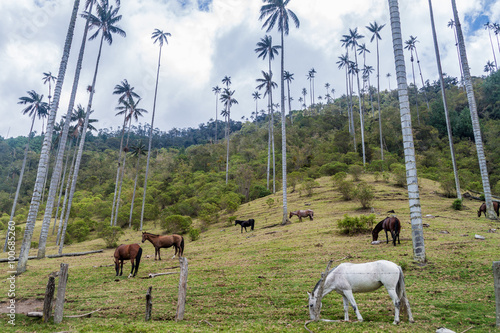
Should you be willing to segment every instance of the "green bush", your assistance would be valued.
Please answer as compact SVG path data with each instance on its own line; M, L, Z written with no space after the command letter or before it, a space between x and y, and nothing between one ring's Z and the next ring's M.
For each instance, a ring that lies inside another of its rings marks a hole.
M402 187L406 187L407 183L406 173L406 169L403 165L396 163L395 163L391 165L391 170L394 176L394 178L396 186Z
M264 197L272 193L272 192L262 185L254 185L256 186L252 186L250 190L249 197L250 200L254 200L259 198Z
M200 235L200 230L197 228L192 228L189 230L189 234L191 241L195 241L199 239Z
M455 200L454 200L452 204L452 208L456 210L462 210L463 206L462 201L461 199L457 199Z
M106 247L107 248L114 248L118 246L118 241L120 237L120 236L124 234L123 230L120 227L116 226L110 226L108 221L105 221L99 225L98 228L98 237L103 239L105 241Z
M440 180L440 186L443 191L444 196L448 197L446 198L451 198L456 197L456 192L455 179L453 174L447 174L445 175L441 174L439 178Z
M192 219L188 216L174 215L170 215L163 219L161 227L165 229L166 233L172 234L173 233L180 234L184 234L188 233L191 227L192 223Z
M357 200L359 200L362 205L362 208L367 208L371 207L372 202L374 198L374 188L365 182L362 182L357 185L355 192L355 196Z
M333 176L332 177L333 185L335 186L339 186L340 183L346 179L347 175L347 173L342 171L338 173Z
M363 172L363 167L359 165L351 165L349 168L349 174L351 174L352 175L354 180L357 181L361 180L360 179L360 177Z
M356 234L365 233L371 231L376 217L374 213L367 216L363 215L359 217L349 217L346 213L343 219L337 221L337 225L341 234L345 234L352 235Z
M203 222L203 228L205 228L209 225L215 223L219 221L220 214L219 213L219 208L215 204L207 203L202 203L199 215L199 219Z
M340 172L347 172L348 169L348 165L344 163L340 162L337 162L333 163L329 163L325 164L320 167L320 173L327 176L331 176L336 174Z
M313 195L314 189L315 187L319 187L320 186L318 182L311 178L307 178L304 180L304 184L303 182L302 187L305 191L307 196L309 197Z
M274 199L273 198L269 198L266 200L266 204L267 204L269 208L273 208L272 207L275 203Z
M352 200L353 199L355 195L355 191L354 184L350 181L343 180L338 183L338 189L339 191L342 195L342 199L346 201Z
M78 242L82 242L86 240L90 232L90 228L87 222L81 219L67 225L67 230L66 230L68 235L71 240L75 240Z

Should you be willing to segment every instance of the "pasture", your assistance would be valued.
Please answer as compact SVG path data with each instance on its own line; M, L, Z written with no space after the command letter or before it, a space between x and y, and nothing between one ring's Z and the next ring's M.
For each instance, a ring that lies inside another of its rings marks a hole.
M282 213L280 193L242 205L234 215L240 220L255 219L255 230L242 233L224 214L219 223L212 225L194 243L186 236L184 253L189 265L188 289L184 321L175 322L179 274L173 274L147 279L148 273L179 272L178 258L170 259L174 252L173 248L163 249L164 257L162 261L154 261L154 246L149 242L141 243L141 231L126 230L119 243L139 243L143 249L140 267L136 277L129 280L125 274L116 281L113 260L114 248L90 255L28 261L28 270L16 279L17 306L29 302L42 302L49 273L58 270L61 262L69 263L69 277L66 293L64 315L79 314L101 309L90 318L64 318L60 325L44 324L40 319L18 314L15 327L8 326L6 316L2 314L2 332L204 332L211 331L234 332L305 332L304 324L309 318L307 292L311 292L329 261L359 263L383 259L390 260L403 267L407 293L415 323L410 324L405 315L398 326L393 325L394 307L384 287L372 293L356 294L355 299L365 322L357 322L353 309L349 309L351 322L329 323L325 322L311 323L307 327L316 332L433 332L439 327L446 327L457 332L488 332L495 331L495 300L491 262L499 260L500 232L488 233L489 229L498 229L499 223L476 215L481 202L464 200L464 210L458 211L451 208L453 200L439 195L439 184L419 178L427 264L421 267L413 262L410 221L406 189L396 187L390 182L375 181L371 175L363 175L363 179L375 187L374 212L378 222L385 218L388 210L394 210L401 222L400 245L387 244L380 234L381 244L371 246L371 233L347 237L338 233L337 222L346 214L350 216L369 215L371 210L362 210L359 201L341 201L341 195L333 188L331 178L325 177L317 180L320 185L311 197L299 196L298 191L288 194L288 211L311 208L315 213L313 221L293 219L291 224L280 226ZM332 292L323 299L321 319L344 319L342 296ZM66 246L64 253L96 250L105 248L102 238ZM145 296L149 286L153 287L152 321L145 322ZM3 286L7 286L6 264L2 264L1 279ZM144 231L162 234L152 223L144 226ZM4 287L0 299L2 309L6 307L7 293ZM49 246L46 254L57 254L56 246ZM270 197L276 200L271 208L266 201ZM474 240L475 233L484 236L485 240ZM129 272L131 263L126 261L124 271ZM38 228L32 240L38 240Z

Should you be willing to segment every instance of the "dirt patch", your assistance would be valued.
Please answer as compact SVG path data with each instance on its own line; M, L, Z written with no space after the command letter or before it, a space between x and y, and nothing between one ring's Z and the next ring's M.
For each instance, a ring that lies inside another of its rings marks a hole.
M21 314L26 314L29 312L33 312L37 311L39 312L43 311L43 305L44 301L41 299L25 299L23 300L16 300L15 305L16 309L16 313ZM9 309L6 307L11 303L5 302L0 302L0 313L9 313Z

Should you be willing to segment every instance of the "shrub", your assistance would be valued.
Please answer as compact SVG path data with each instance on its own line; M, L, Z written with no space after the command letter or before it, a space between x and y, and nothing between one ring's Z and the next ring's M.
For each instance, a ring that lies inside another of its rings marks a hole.
M344 181L340 181L338 185L338 189L342 195L342 199L346 201L352 200L355 194L355 190L354 185L351 181L342 180Z
M463 206L462 201L461 199L456 199L452 204L452 208L456 210L462 210Z
M302 186L305 191L307 196L309 197L313 195L314 189L315 187L319 187L319 183L314 180L315 179L310 178L306 178Z
M327 163L320 167L320 170L321 174L329 176L334 175L340 172L346 172L348 169L348 165L344 163L340 162L336 162L334 163Z
M200 235L200 229L196 228L190 228L189 233L189 234L191 241L195 241L199 239Z
M273 208L271 207L273 206L275 202L273 198L269 198L266 200L266 204L267 204L269 208Z
M366 183L367 182L362 182L357 185L355 192L355 197L359 200L362 205L362 208L367 208L371 207L371 204L374 198L373 187Z
M349 168L349 174L351 174L352 175L354 180L357 181L361 180L360 179L360 177L363 172L363 167L359 165L351 165Z
M451 174L445 174L447 175L442 175L438 178L440 178L440 186L443 191L444 196L448 197L446 198L451 198L456 197L456 192L455 179L453 175Z
M340 172L332 176L333 185L335 186L339 186L340 182L344 181L347 176L347 173L345 172Z
M343 219L337 221L337 225L339 229L340 233L345 234L352 235L361 233L365 233L371 231L373 225L376 217L374 213L367 216L363 215L359 217L349 217L346 213Z
M394 176L394 181L395 179L396 186L403 187L407 186L406 171L405 166L395 163L391 165L391 169Z
M262 185L256 185L252 187L251 188L249 195L249 199L252 200L254 200L259 198L264 197L271 194L272 192L264 186Z
M67 225L67 234L70 236L71 240L75 240L78 242L82 242L86 240L90 232L90 227L89 229L88 223L83 220L77 220L77 221Z
M192 224L192 219L188 216L174 215L170 215L165 218L162 222L161 227L165 229L166 233L184 234L188 233L190 229Z
M232 192L228 192L221 198L221 202L220 203L221 209L225 209L227 213L233 213L238 209L241 202L240 196L236 193Z
M295 192L297 183L301 181L303 181L302 180L304 176L300 172L294 171L289 174L287 178L287 186L292 188L292 193ZM269 190L269 194L271 193Z
M219 213L219 209L215 204L207 203L203 203L200 210L199 217L201 221L202 221L204 225L203 227L204 229L207 225L215 223L219 221L220 214Z
M120 227L116 226L110 226L107 221L102 222L98 227L98 237L103 239L105 241L106 247L107 248L114 248L118 246L118 241L120 237L120 236L124 234L123 230Z

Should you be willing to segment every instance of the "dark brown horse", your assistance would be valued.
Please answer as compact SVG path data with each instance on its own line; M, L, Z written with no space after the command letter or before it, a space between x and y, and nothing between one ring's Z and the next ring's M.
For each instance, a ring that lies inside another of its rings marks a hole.
M401 225L399 219L396 217L388 217L378 223L374 228L372 232L372 237L373 241L377 241L379 232L384 230L386 234L386 243L388 243L388 231L391 233L393 241L393 245L396 246L396 238L400 245L399 233L400 235Z
M294 215L298 216L299 217L299 221L302 222L302 217L309 217L311 221L313 218L314 213L313 210L309 209L305 210L290 211L289 217L290 218Z
M484 213L485 217L487 216L486 213L486 203L482 203L482 204L479 209L477 213L478 213L478 217L482 216L481 215L481 213ZM498 218L499 216L499 202L495 201L492 201L493 207L494 210L497 216Z
M168 248L174 245L175 251L174 255L172 259L178 254L182 258L184 247L184 238L180 235L175 234L169 235L159 235L146 232L142 232L142 244L147 240L153 244L155 248L155 261L158 254L158 259L161 260L160 251L161 248Z
M122 244L115 250L114 255L115 268L116 272L116 276L122 276L123 270L123 266L124 260L131 260L132 268L129 277L133 276L134 277L136 276L139 266L142 254L142 248L137 244L130 244L126 245ZM120 262L121 264L121 271L120 268ZM135 272L133 271L135 267Z
M254 231L254 227L255 221L254 219L251 219L247 220L235 220L235 226L239 224L241 227L241 234L243 229L244 228L247 233L247 229L245 228L250 227L252 231L253 229Z

